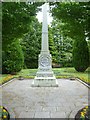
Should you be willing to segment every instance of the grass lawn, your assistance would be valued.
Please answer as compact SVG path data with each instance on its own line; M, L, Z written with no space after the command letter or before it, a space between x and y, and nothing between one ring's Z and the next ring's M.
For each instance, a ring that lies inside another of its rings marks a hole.
M61 68L53 69L55 74L56 74L56 77L59 78L70 78L75 77L80 79L85 82L90 84L90 72L89 68L84 72L78 72L73 68L68 68L70 67L66 68Z
M13 77L14 79L14 76L9 74L4 74L0 76L0 84L2 84L12 79Z
M70 78L75 77L79 78L83 81L85 81L85 82L90 84L90 71L88 68L84 73L80 72L77 72L74 68L68 67L66 68L53 68L53 70L56 76L56 78ZM2 80L0 76L0 82L1 84L3 80L3 83L6 82L11 79L17 77L17 78L21 76L24 78L34 78L36 74L37 70L38 69L25 69L21 70L21 71L16 74L18 75L5 75L7 74L2 75Z

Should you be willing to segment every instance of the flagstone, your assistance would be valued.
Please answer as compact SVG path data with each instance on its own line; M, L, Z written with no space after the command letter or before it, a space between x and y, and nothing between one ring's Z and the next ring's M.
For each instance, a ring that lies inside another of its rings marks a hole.
M10 116L14 116L18 118L22 117L27 118L65 118L70 118L75 117L76 112L78 112L78 110L88 105L88 93L90 90L90 89L82 84L78 81L72 81L68 79L58 79L59 87L32 87L32 79L25 79L21 81L17 79L13 79L15 80L3 86L1 91L2 95L2 97L0 97L0 101L2 101L2 105L6 107L10 111L10 110L14 112L9 112L12 114L13 113L15 114Z

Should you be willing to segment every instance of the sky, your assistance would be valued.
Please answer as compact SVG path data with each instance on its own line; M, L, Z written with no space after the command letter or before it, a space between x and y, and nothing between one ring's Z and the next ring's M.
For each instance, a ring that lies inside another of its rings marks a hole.
M47 13L48 25L50 25L51 21L52 23L53 18L49 12L49 5L48 7L48 13ZM38 15L36 16L39 22L42 22L42 11L40 11L36 14ZM42 9L42 5L40 8Z

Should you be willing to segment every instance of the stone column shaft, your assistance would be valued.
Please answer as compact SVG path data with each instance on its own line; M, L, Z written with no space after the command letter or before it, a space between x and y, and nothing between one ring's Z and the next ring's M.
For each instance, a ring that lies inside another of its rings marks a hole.
M42 10L43 14L43 18L42 27L42 44L41 49L42 53L44 50L45 52L49 51L48 38L48 27L47 14L47 4L46 2L43 6Z

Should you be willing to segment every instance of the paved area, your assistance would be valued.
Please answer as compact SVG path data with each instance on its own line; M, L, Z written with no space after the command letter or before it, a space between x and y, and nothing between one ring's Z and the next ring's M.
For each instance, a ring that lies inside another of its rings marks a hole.
M31 87L32 80L31 79L27 79L23 80L14 79L13 81L3 86L1 91L2 93L2 104L8 109L11 114L12 117L21 118L74 118L77 111L87 105L88 105L88 93L90 90L90 89L89 89L78 81L76 80L62 79L58 79L59 87Z

